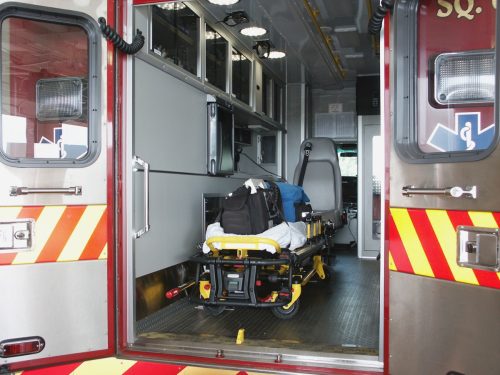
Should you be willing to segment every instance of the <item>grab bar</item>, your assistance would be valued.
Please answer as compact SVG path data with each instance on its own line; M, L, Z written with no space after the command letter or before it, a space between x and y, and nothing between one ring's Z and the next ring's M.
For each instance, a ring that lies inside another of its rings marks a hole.
M477 197L477 187L475 186L468 187L462 188L458 186L443 188L417 188L413 186L404 186L402 189L402 195L409 197L416 195L439 195L451 197L456 198L460 198L460 197L476 199Z
M60 194L81 195L82 193L82 186L77 186L65 188L34 188L24 187L10 186L10 196L26 195L31 194Z
M143 167L144 171L144 227L138 231L134 235L134 239L138 239L150 230L149 211L149 177L150 165L139 157L135 156L133 158L133 163Z

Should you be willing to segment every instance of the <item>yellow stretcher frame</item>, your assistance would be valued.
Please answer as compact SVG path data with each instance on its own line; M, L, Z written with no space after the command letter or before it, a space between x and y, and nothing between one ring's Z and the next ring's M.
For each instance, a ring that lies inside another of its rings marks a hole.
M273 247L279 255L281 252L281 247L277 242L271 239L267 238L252 236L220 236L216 237L211 237L206 240L206 244L212 252L214 256L219 256L219 250L236 250L239 259L248 257L248 251L261 251L265 249L261 245L269 245ZM306 285L311 278L316 274L322 279L326 277L323 266L323 263L320 255L313 255L313 268L306 277L302 277L302 282L293 284L292 291L292 297L290 303L284 306L283 309L288 310L299 298L302 293L302 286ZM204 284L211 284L207 281L200 281L200 294L204 299L208 299L210 291L206 289ZM273 291L273 302L276 300L278 293Z
M215 237L211 237L205 241L210 250L213 252L214 256L218 256L220 250L236 250L238 258L246 258L248 255L248 251L261 251L265 249L260 245L271 245L279 255L281 252L281 246L274 240L267 238L252 236L217 236Z

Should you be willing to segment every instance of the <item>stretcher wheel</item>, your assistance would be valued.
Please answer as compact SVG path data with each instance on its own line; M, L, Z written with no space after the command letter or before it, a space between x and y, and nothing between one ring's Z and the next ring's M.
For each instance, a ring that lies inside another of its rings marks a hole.
M272 313L278 318L286 320L286 319L290 319L294 317L298 312L300 304L300 300L298 299L289 309L285 309L282 307L275 307L271 308Z
M208 314L215 317L220 315L224 312L225 308L225 306L219 305L214 306L208 305L204 305L204 309L208 312Z

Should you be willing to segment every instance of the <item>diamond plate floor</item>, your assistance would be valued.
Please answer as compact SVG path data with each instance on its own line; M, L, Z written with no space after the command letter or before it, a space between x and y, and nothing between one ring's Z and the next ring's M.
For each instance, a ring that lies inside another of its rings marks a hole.
M209 315L185 297L137 323L139 338L176 339L216 342L234 342L238 329L245 328L245 344L260 346L265 341L266 346L286 347L292 349L376 355L378 351L379 323L379 261L357 259L355 249L339 251L334 266L333 278L327 282L309 283L302 291L300 311L292 320L279 320L267 309L240 308L226 311L219 316L215 317Z

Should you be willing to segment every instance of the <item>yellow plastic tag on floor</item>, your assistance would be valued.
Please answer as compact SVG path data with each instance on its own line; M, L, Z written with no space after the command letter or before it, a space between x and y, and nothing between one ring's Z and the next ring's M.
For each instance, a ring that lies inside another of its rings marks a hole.
M236 340L236 344L238 345L243 344L244 340L244 335L245 329L242 328L238 330L238 332Z

